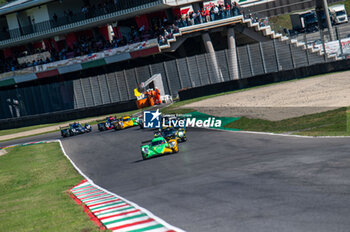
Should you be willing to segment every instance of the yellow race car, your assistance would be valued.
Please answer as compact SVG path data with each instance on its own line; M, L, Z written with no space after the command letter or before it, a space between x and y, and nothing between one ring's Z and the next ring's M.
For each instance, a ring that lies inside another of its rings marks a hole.
M150 144L145 145L141 146L141 151L142 157L144 160L150 158L161 155L166 154L170 154L177 153L179 150L177 140L173 139L168 140L168 141L163 137L160 135L156 134L154 139L152 140ZM148 143L149 141L147 142L143 142L143 144Z
M130 117L128 116L124 116L126 117L122 117L118 122L115 122L114 127L115 130L120 130L135 126L139 125L138 124L137 122Z

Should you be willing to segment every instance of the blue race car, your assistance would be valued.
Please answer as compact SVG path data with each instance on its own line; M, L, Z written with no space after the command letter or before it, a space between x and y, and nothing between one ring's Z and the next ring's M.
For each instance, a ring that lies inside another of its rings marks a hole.
M109 116L111 117L107 117L105 121L98 124L98 127L99 131L102 131L114 129L114 126L116 122L117 122L121 120L116 118L117 117Z
M86 123L84 127L79 123L76 123L76 122L72 124L69 124L69 126L63 127L62 128L60 127L61 132L61 136L64 137L72 136L85 133L88 133L92 131L92 129L91 125L87 124Z

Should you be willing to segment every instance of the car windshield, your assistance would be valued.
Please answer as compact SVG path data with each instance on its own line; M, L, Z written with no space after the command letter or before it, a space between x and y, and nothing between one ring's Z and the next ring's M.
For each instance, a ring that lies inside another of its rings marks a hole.
M79 124L73 124L72 127L76 129L83 127Z
M151 144L151 146L156 146L160 145L165 144L165 140L155 140L157 141L152 141Z
M163 131L163 133L165 136L169 136L174 134L176 132L172 129L167 129Z
M337 13L336 11L336 16L340 16L345 15L345 11L338 11Z
M129 121L130 121L130 118L126 118L128 119L123 119L124 122Z

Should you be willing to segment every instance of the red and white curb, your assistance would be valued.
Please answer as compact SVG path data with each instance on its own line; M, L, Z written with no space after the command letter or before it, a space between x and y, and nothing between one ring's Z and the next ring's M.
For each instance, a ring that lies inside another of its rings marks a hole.
M33 142L22 144L18 144L4 147L0 147L0 150L5 150L17 146L25 146L44 143L59 142L62 152L75 168L85 179L85 180L70 189L71 196L78 204L82 204L84 207L84 211L88 214L90 218L98 224L101 229L106 228L112 231L121 232L185 232L182 229L172 226L160 218L154 215L149 211L128 200L109 191L97 185L82 172L70 158L67 154L60 140L48 140L44 141Z
M97 185L82 172L75 164L66 153L61 141L57 140L60 144L62 151L67 158L71 162L74 167L86 180L74 187L70 190L78 201L81 201L100 222L108 229L112 231L123 232L179 232L185 232L182 229L172 226L160 218L154 215L149 211L128 200L109 191Z
M148 232L171 232L180 231L180 230L171 226L164 224L152 215L150 215L143 209L113 194L107 192L87 181L83 181L83 182L75 186L70 190L78 203L80 202L87 207L96 219L98 219L104 227L112 231L125 232L139 232L143 231Z

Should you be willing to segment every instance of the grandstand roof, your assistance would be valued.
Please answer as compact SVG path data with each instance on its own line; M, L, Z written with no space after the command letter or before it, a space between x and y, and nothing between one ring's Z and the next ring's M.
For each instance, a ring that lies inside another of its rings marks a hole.
M55 0L14 0L16 1L12 1L1 6L0 7L0 15L3 15L11 13L33 7L44 4L48 2L51 2Z

